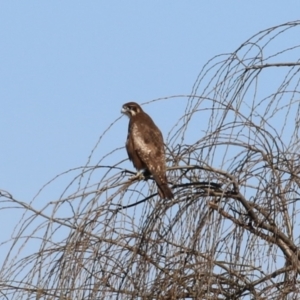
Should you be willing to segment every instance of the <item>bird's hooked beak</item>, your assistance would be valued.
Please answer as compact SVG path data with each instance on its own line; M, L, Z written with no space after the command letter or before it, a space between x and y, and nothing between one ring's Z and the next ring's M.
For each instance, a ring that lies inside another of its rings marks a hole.
M129 117L130 117L130 113L127 107L122 107L121 112L122 113L128 116Z

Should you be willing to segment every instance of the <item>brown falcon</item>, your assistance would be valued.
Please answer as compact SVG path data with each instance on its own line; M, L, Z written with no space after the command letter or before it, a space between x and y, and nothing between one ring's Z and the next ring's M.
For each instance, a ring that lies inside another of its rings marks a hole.
M130 102L123 105L122 112L129 117L130 121L129 120L128 133L126 143L126 148L129 158L133 163L134 167L139 171L143 171L145 175L152 175L157 185L159 194L162 199L173 199L173 194L167 183L166 170L165 155L163 137L161 132L148 114L146 114L138 104L134 102Z

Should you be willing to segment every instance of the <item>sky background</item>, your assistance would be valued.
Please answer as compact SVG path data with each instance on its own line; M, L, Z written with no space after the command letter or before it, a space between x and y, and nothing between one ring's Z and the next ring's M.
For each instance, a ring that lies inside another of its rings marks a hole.
M104 130L119 117L122 104L129 101L144 103L160 97L189 94L200 70L209 59L218 54L232 52L251 36L264 29L300 18L300 1L291 0L281 1L197 1L16 1L0 1L0 80L1 122L0 189L7 191L19 200L29 203L43 185L58 174L69 169L85 165L91 152ZM172 114L182 115L182 107L173 99L151 104L144 107L165 134L172 128ZM114 133L107 137L106 148L99 149L103 154L125 143L128 120L124 117L118 120ZM0 241L7 238L18 220L13 209L0 212L0 226L6 230L0 232ZM48 194L39 200L45 202L57 195L50 189ZM62 181L58 187L59 194L67 183ZM119 160L127 157L124 149Z

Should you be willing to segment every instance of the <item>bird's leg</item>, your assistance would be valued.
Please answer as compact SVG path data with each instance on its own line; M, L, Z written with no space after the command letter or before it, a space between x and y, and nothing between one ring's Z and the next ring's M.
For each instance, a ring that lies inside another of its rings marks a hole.
M144 170L140 170L136 173L137 174L133 176L132 175L131 180L147 180L149 179L151 174L150 173L146 168L146 170L142 169Z
M134 180L142 180L146 177L144 177L144 173L143 170L141 170L139 171L129 179L133 181Z
M138 180L144 180L145 179L144 175L144 171L143 170L139 170L141 171L138 171L136 175L134 176L136 176Z

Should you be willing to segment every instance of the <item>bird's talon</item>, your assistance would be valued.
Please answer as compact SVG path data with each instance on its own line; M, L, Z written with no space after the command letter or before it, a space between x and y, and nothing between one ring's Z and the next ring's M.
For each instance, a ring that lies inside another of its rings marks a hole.
M138 181L142 180L145 180L145 176L144 176L143 172L138 172L129 179L134 180L140 180Z
M143 172L137 172L137 176L136 174L138 180L145 180L145 176L144 176Z

